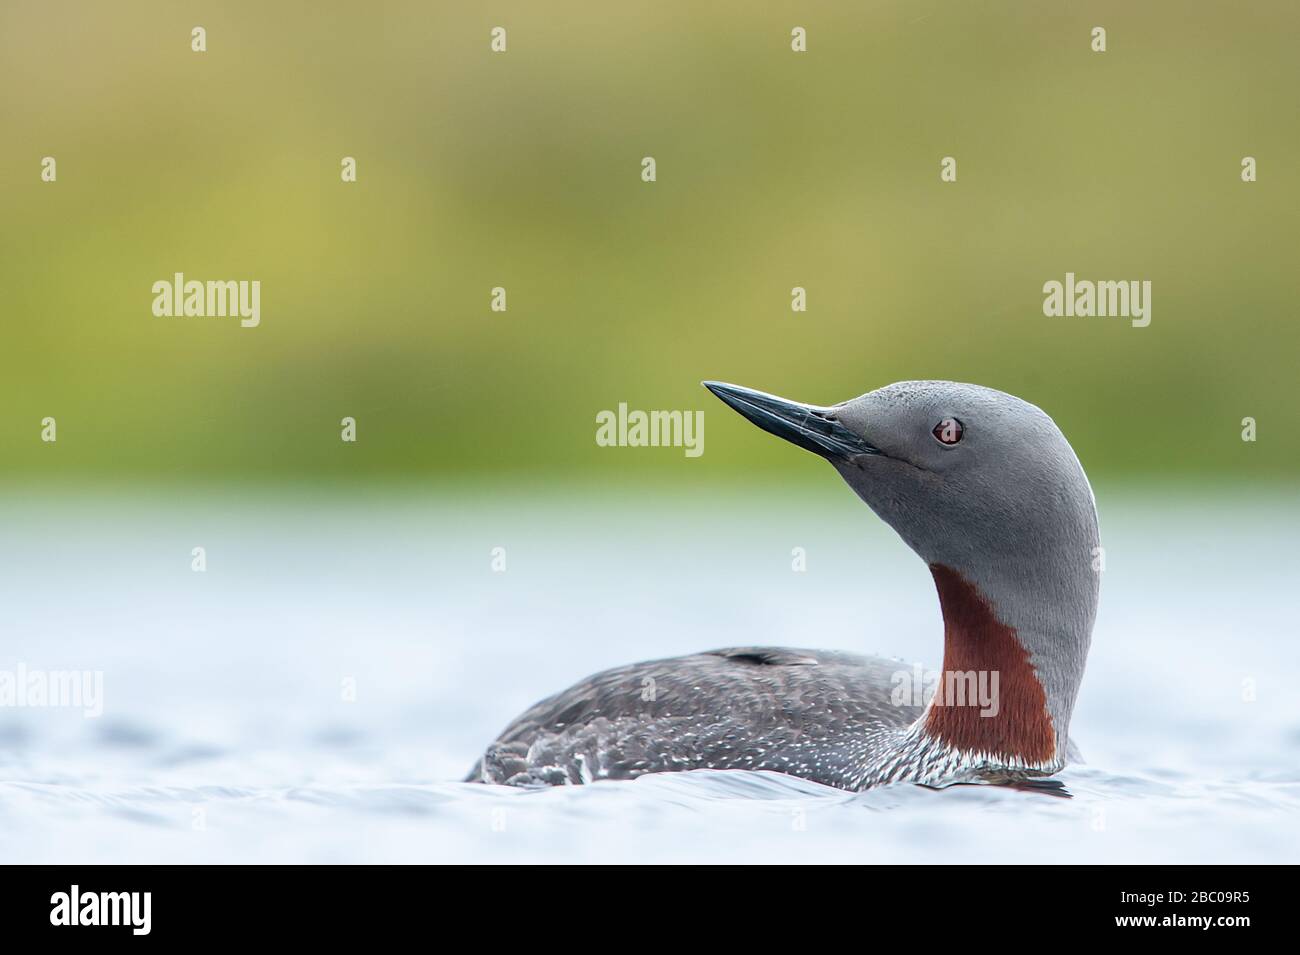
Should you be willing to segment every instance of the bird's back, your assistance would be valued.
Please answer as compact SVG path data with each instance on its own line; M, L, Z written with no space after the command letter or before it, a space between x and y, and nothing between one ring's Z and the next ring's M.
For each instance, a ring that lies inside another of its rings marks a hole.
M516 785L561 785L605 779L627 779L648 773L704 768L778 771L851 790L866 768L884 755L922 711L919 703L894 701L898 673L907 666L893 660L828 651L746 647L640 663L601 672L531 707L502 732L470 773L468 780Z

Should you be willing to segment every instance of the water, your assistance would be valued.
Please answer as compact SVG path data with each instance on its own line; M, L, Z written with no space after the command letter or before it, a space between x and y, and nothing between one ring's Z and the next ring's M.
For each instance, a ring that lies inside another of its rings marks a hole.
M0 708L0 856L9 862L568 861L1032 862L1295 861L1300 844L1300 665L1292 594L1297 570L1289 545L1300 531L1300 497L1276 493L1146 497L1098 491L1107 561L1098 627L1071 734L1089 762L1062 773L1073 800L975 786L936 791L900 786L853 795L775 774L705 771L531 792L458 783L484 745L523 707L589 673L634 660L756 642L882 653L933 667L940 659L937 602L925 567L844 490L735 494L711 486L684 493L531 493L128 495L88 497L54 491L1 496L0 670L102 670L103 715L51 708ZM206 547L208 571L190 571L193 547ZM807 573L791 572L791 548L806 549ZM492 572L494 547L504 548L505 572Z

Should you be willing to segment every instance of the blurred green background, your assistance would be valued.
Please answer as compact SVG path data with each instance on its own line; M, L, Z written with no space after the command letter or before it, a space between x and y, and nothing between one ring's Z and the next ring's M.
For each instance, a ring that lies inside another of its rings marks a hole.
M827 404L899 379L935 377L979 382L1024 396L1056 417L1094 478L1291 482L1300 471L1295 288L1300 230L1300 9L1294 2L1016 3L573 3L54 3L5 0L0 22L0 480L28 482L558 479L812 476L813 464L724 410L697 382L713 377ZM679 449L596 447L595 413L623 402L644 409L705 408L705 456L688 460ZM1154 321L1142 330L1121 319L1044 318L1041 286L1071 271L1090 279L1150 279ZM235 319L153 317L151 284L180 270L190 279L260 279L262 326L244 330ZM338 440L343 415L358 418L358 444ZM940 158L958 158L958 183L940 183ZM39 441L43 416L58 418L58 444ZM357 157L359 182L340 182L341 157ZM489 311L490 288L507 287L509 311ZM792 26L807 28L809 53L790 52ZM490 52L489 30L507 27L508 53ZM790 289L808 288L809 312L791 313ZM208 53L190 52L190 29L207 28ZM1240 181L1244 155L1258 158L1259 182ZM1090 51L1092 26L1107 27L1108 52ZM1258 443L1242 443L1240 420L1258 418ZM45 155L58 159L58 183L39 180ZM658 182L640 181L644 155L657 158Z

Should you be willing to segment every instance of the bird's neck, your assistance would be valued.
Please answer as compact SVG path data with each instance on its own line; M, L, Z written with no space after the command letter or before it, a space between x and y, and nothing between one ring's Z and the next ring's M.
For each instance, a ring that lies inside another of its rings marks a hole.
M1055 770L1062 761L1066 727L1054 727L1046 689L1017 630L999 619L989 602L970 581L946 565L930 565L937 588L944 620L944 652L941 676L935 694L916 728L945 752L963 754L970 760L983 760L991 767Z

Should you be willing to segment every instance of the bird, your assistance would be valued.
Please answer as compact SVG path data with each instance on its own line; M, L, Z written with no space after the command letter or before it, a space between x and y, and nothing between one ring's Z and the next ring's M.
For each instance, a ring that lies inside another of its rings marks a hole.
M943 663L928 694L900 693L900 661L839 651L745 645L607 669L539 702L514 719L485 750L465 781L528 787L582 784L694 769L772 771L852 792L890 784L913 784L938 789L965 784L1051 789L1062 784L1049 778L1079 757L1068 731L1089 650L1099 597L1100 537L1094 493L1075 451L1049 415L1024 399L987 387L950 381L900 381L832 406L810 405L724 382L702 382L716 397L759 428L827 460L862 501L930 568L943 621ZM869 610L850 624L870 622Z

